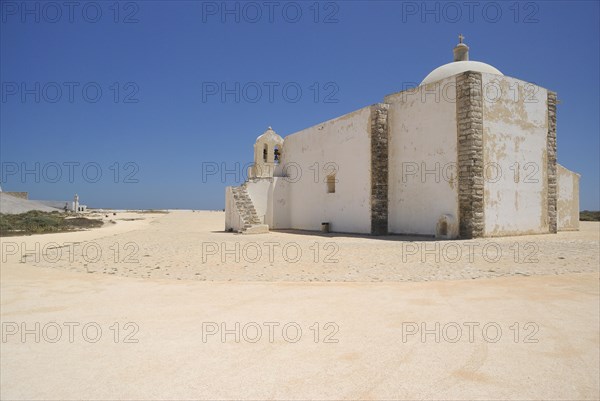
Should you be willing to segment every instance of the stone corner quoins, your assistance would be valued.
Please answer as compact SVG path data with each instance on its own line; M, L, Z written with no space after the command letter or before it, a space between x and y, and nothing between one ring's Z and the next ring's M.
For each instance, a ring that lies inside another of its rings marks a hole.
M547 206L549 233L557 233L557 153L556 130L556 114L557 94L548 90L547 101L548 122L547 145L547 166L548 188L548 204Z
M484 188L483 169L484 165L483 154L483 115L482 92L482 75L478 72L468 71L458 75L456 79L457 97L456 105L458 146L459 204L459 234L461 238L474 238L484 236Z
M388 233L388 176L389 162L388 141L389 137L388 116L389 105L385 103L379 103L371 106L370 123L371 161L371 234L376 235L384 235Z

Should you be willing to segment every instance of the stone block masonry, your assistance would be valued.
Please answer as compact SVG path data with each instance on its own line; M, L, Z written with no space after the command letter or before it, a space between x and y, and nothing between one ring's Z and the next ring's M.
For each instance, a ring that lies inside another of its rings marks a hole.
M389 156L388 147L389 139L388 116L389 105L384 103L381 103L371 106L370 127L371 151L371 234L376 235L384 235L388 233L388 182Z
M547 167L548 193L547 197L548 201L547 209L548 215L548 223L550 233L557 233L557 154L556 131L556 109L557 97L556 93L548 91L547 101L548 113L547 153Z
M472 238L484 236L484 194L483 123L482 84L482 73L468 71L456 76L456 102L458 145L459 206L459 234L461 238Z

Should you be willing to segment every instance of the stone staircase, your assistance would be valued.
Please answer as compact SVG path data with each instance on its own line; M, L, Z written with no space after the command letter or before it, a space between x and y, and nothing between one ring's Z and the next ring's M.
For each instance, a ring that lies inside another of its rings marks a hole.
M264 233L268 232L268 225L262 223L255 209L251 199L247 191L245 183L237 187L232 187L232 191L236 208L242 220L243 225L239 233L251 234L254 233Z

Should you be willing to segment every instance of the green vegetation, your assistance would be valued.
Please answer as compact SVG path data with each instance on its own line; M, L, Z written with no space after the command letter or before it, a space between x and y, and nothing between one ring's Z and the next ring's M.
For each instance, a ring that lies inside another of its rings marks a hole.
M580 221L600 221L600 211L589 211L585 210L580 212Z
M103 226L103 221L80 217L68 218L68 215L57 211L52 212L31 211L19 214L0 214L0 236L25 235L69 231Z

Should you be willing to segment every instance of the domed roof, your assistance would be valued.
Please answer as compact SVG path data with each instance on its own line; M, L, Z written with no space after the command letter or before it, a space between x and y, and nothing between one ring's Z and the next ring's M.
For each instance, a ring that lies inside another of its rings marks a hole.
M278 143L283 142L283 139L270 127L268 127L268 128L264 133L257 137L256 142L263 141L273 141Z
M424 85L441 80L466 71L474 71L483 73L487 73L499 75L503 75L498 69L486 63L475 61L469 61L469 48L463 41L464 37L461 33L459 36L459 43L453 48L454 61L450 63L441 66L435 69L426 76L420 85Z
M499 75L505 75L494 67L486 63L475 61L455 61L441 66L435 69L428 74L421 83L420 85L424 85L441 80L454 75L467 71L474 71L483 73L487 73Z

